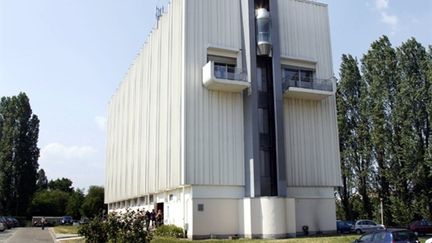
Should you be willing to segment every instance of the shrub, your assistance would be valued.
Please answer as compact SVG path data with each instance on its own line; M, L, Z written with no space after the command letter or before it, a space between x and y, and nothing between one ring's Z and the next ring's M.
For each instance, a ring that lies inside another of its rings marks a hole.
M107 242L108 237L106 228L106 224L104 223L100 217L95 217L87 224L81 226L78 231L79 234L85 236L86 240L86 242L90 243L94 243Z
M96 217L88 224L81 226L78 233L86 237L87 242L93 243L106 242L124 243L133 242L150 242L151 238L151 233L146 231L145 216L144 211L138 211L128 210L124 213L110 213L106 219L102 220L101 217Z
M154 231L155 236L162 237L180 238L184 238L183 229L174 225L163 225L159 227Z

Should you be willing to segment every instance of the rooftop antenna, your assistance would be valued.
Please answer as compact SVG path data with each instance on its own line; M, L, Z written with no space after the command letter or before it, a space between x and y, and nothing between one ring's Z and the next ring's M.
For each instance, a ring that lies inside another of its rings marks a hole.
M160 19L164 12L164 8L163 6L161 7L156 6L156 13L155 15L157 23L156 27L158 28L158 24Z

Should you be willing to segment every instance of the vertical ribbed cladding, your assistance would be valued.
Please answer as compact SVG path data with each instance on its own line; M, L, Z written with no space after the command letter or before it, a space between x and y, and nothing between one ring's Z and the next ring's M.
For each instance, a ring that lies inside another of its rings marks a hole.
M106 202L110 203L140 197L144 195L178 187L181 185L180 179L181 109L181 82L182 52L183 0L173 1L168 12L164 14L160 20L158 29L153 29L149 36L144 47L134 61L112 99L110 103L108 120L107 153L107 197Z
M240 186L244 185L243 146L243 99L242 94L207 90L202 84L202 68L207 62L207 48L212 45L241 51L241 47L240 8L240 0L187 0L185 8L186 15L185 32L185 42L184 109L185 169L185 184Z
M284 98L285 151L287 183L288 187L298 187L325 186L332 187L341 185L339 160L339 150L335 96L331 96L320 102L308 100L292 99ZM316 79L327 79L333 76L331 52L330 33L327 5L316 2L289 0L277 0L280 24L279 28L281 56L316 60Z

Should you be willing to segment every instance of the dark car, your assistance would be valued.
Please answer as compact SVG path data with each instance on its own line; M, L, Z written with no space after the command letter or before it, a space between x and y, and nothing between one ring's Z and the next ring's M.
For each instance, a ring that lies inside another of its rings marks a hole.
M413 221L408 227L408 229L416 233L417 234L423 235L424 234L428 234L432 233L432 222L424 219L422 220Z
M72 225L73 223L73 218L70 216L63 216L60 223L63 225L68 224Z
M7 229L11 229L14 225L14 223L6 217L4 216L0 216L0 222L4 223Z
M337 232L340 233L350 233L351 231L351 230L353 223L352 221L337 220L336 224L337 228Z
M6 217L8 220L12 222L14 228L15 227L19 227L20 226L19 222L16 218L12 217Z
M385 230L380 230L369 233L363 235L358 239L353 242L354 243L420 243L420 242L414 232L404 229L387 229Z

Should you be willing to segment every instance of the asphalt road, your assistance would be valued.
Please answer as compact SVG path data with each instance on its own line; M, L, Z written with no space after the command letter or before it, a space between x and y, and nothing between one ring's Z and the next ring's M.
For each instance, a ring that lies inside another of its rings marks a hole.
M0 243L52 243L54 242L48 229L43 230L40 228L26 227L28 228L16 228L4 231L5 232L0 232Z

